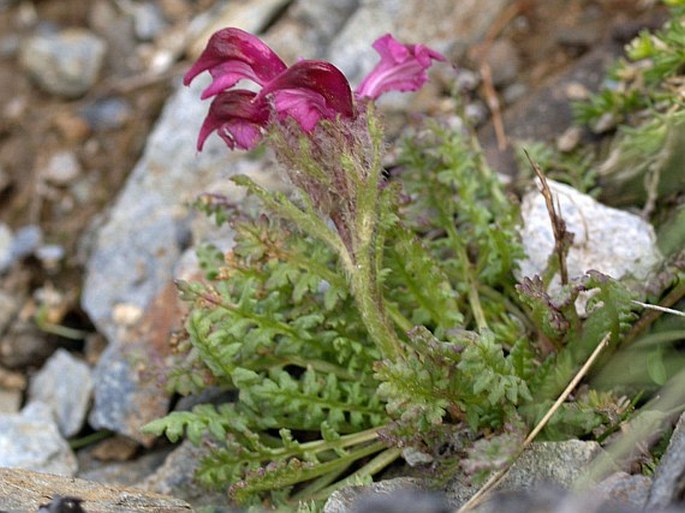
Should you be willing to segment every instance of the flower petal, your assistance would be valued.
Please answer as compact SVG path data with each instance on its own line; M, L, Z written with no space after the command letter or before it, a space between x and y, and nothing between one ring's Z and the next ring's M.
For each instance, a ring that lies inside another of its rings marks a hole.
M268 105L262 101L255 101L256 93L240 89L235 89L217 95L212 102L207 115L200 130L197 145L198 152L202 150L205 141L212 132L216 131L230 149L238 148L247 150L255 147L261 138L263 129L269 121L269 112Z
M444 56L421 44L413 45L404 45L395 40L392 35L386 34L375 41L372 46L379 54L381 59L374 69L369 73L355 90L356 97L367 97L375 100L382 94L389 91L414 91L419 89L428 79L426 70L431 66L432 60L445 61Z
M205 49L195 63L184 76L184 84L188 86L196 76L205 71L209 71L213 78L213 82L202 94L203 98L215 95L223 90L231 87L244 78L252 80L260 85L264 84L286 69L286 66L276 53L257 37L240 29L231 27L218 31L212 35Z
M302 60L293 65L264 86L256 98L264 98L268 95L273 95L275 108L279 116L288 115L292 117L307 131L311 130L321 118L333 119L338 115L349 118L353 117L354 111L350 87L347 80L340 70L328 62L313 60Z

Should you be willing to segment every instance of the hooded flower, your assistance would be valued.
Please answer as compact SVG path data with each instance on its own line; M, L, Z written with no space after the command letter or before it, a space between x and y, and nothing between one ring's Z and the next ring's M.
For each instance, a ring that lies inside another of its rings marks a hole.
M431 65L433 60L444 61L445 57L423 45L403 45L393 38L391 34L386 34L375 41L372 46L379 53L381 60L376 66L363 80L355 90L355 94L360 98L367 97L375 100L382 94L389 91L417 91L428 79L427 70Z
M184 76L184 85L188 86L196 76L208 70L214 81L202 92L202 99L213 96L224 90L233 87L240 79L249 79L262 86L285 70L286 66L277 54L262 41L258 38L238 28L225 28L212 35L205 49L196 62Z
M333 119L338 115L347 118L353 117L354 113L351 90L347 80L340 70L328 62L312 60L304 60L298 62L279 75L265 86L258 95L258 100L273 95L275 109L281 118L285 116L293 117L306 132L310 132L321 118Z
M202 99L215 96L199 135L197 148L201 150L205 140L215 130L230 148L251 149L258 143L264 130L272 120L283 121L289 117L294 119L305 132L312 132L320 119L354 119L357 115L349 83L340 70L330 63L318 60L302 60L288 68L276 53L258 38L237 28L226 28L214 34L198 60L185 75L183 84L188 85L200 73L208 70L214 81L202 92ZM382 59L355 91L355 98L374 100L387 91L415 91L427 81L427 70L434 60L445 60L443 56L423 45L404 45L396 41L389 33L376 40L373 46ZM231 90L242 79L249 79L263 87L257 94L241 89Z
M269 118L269 111L268 106L264 101L255 101L256 93L240 89L235 89L218 94L212 102L199 134L197 145L198 152L202 150L205 141L212 132L217 131L220 136L231 150L238 148L247 150L255 147L261 138L263 128L267 125Z

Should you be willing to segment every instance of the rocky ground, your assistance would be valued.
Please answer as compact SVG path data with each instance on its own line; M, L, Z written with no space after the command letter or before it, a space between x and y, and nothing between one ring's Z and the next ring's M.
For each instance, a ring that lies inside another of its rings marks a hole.
M340 67L354 84L375 63L368 44L379 35L390 30L401 40L423 42L446 54L451 64L436 70L431 85L407 100L391 98L382 105L392 136L426 116L450 117L456 105L451 95L455 81L472 96L465 111L477 126L491 162L502 172L513 173L511 150L503 146L507 138L539 138L553 141L566 133L571 121L568 102L597 87L607 66L641 27L656 27L664 18L663 8L632 0L438 0L427 10L419 0L356 1L352 0L156 0L0 0L0 466L50 472L115 485L143 485L146 490L174 495L195 503L199 496L187 487L194 448L182 446L181 453L140 433L139 426L166 413L171 399L162 392L160 375L169 356L168 335L179 326L180 312L172 279L193 272L192 244L209 238L228 246L231 233L214 231L185 205L202 191L223 191L239 200L239 192L228 188L226 177L242 172L279 187L278 177L266 162L228 153L218 139L210 141L202 155L195 152L195 137L206 108L198 99L199 86L182 88L180 78L213 30L231 24L262 35L288 63L300 57L327 58ZM121 496L136 498L126 511L182 511L187 505L153 495L130 496L118 489L65 488L18 472L0 478L0 509L20 509L58 488L62 495L78 493L93 505L88 511L121 511ZM652 484L638 483L646 494Z

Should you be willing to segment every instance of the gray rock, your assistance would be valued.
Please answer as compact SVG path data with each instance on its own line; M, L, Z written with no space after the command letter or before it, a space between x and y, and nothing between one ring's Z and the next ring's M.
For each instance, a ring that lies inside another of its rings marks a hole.
M372 504L379 499L391 497L398 493L413 492L419 494L425 490L427 486L425 482L419 479L406 477L397 478L379 481L367 486L352 486L343 488L332 493L326 502L323 509L323 513L354 513L369 512L372 510L366 509L357 509L358 504L361 500L361 507L365 508L364 502ZM401 510L387 509L388 513ZM426 511L431 513L436 510L427 509ZM403 511L415 511L412 509L406 509Z
M37 225L26 225L17 230L12 241L11 252L12 261L20 260L32 254L40 245L42 243L43 237L42 229Z
M580 493L572 494L553 486L543 486L530 489L496 494L481 505L473 510L476 513L498 513L502 512L511 513L582 513L595 512L628 513L642 513L643 509L617 502L607 500L593 493Z
M638 216L627 212L608 207L564 184L548 181L553 195L560 206L560 214L566 223L567 230L574 233L574 240L567 258L569 278L579 277L589 270L594 269L617 279L632 278L636 284L643 284L662 260L657 244L653 227ZM540 192L533 190L525 195L522 201L521 212L523 223L521 234L526 256L520 263L517 278L543 273L554 246L554 238L544 198ZM552 291L558 282L558 275L552 283Z
M136 37L141 41L151 41L160 34L167 24L162 12L156 3L151 2L135 3L131 8L134 21L134 29Z
M588 467L592 460L603 451L597 442L574 440L569 440L562 442L538 442L531 444L516 461L501 483L499 488L503 490L520 490L540 484L550 483L563 488L569 489Z
M107 97L96 101L85 106L82 111L82 115L86 120L92 129L96 131L109 130L113 130L121 128L133 117L134 111L130 103L124 99L115 97Z
M31 401L37 400L46 404L52 409L61 432L66 437L73 436L81 430L91 398L93 387L90 368L83 362L74 357L67 351L59 348L49 359L38 374L31 380L29 388L29 397Z
M644 475L631 475L621 471L614 473L597 484L597 486L592 490L600 496L618 503L631 506L641 510L644 508L652 483L652 479Z
M95 83L103 63L106 52L106 45L103 40L86 30L75 28L70 28L57 33L37 34L31 37L22 45L19 57L22 65L41 88L50 93L70 98L79 97L88 91Z
M48 502L56 496L67 497L75 497L81 499L83 509L90 513L192 513L192 508L181 500L136 489L103 485L80 479L38 473L20 469L0 468L0 510L6 511L27 512L37 511L39 506Z
M0 365L13 369L39 365L54 351L54 345L38 329L35 325L32 320L22 320L20 319L10 324L9 328L4 336L0 337Z
M35 253L43 268L49 271L53 271L57 269L64 258L65 258L66 252L64 247L58 244L46 244L40 246Z
M141 488L149 491L162 494L171 494L186 501L199 510L202 506L210 506L226 503L225 492L218 491L214 492L208 490L195 480L195 473L202 458L208 456L208 446L195 446L185 439L181 444L170 453L162 465L153 473L140 483Z
M351 509L351 513L403 513L411 511L413 513L452 513L453 511L448 505L444 497L435 493L404 489L394 491L388 494L384 494L376 493L364 496L355 501Z
M602 451L601 447L595 442L586 442L578 440L571 440L562 442L533 442L515 462L494 491L518 491L540 487L556 486L560 489L569 489ZM461 506L476 493L478 487L473 486L465 475L457 472L446 487L445 492L451 504Z
M656 470L645 508L649 511L667 507L682 500L685 492L685 414L682 414L671 437L669 444Z
M77 457L79 461L79 470L77 477L95 482L120 486L136 486L160 467L169 451L158 451L138 457L131 461L115 462L103 462L92 456L87 456L88 450L78 451Z
M218 30L230 26L237 27L254 34L260 34L265 28L286 5L289 0L252 0L248 2L218 2L215 8L205 13L194 20L190 27L191 37L194 42L188 53L194 58L199 56L212 34Z
M82 170L81 166L74 152L69 150L64 150L56 153L50 157L45 167L41 173L44 179L54 185L60 186L64 186L68 185L76 179L81 174Z
M0 467L11 467L69 476L73 476L77 469L76 459L68 444L61 436L52 415L50 408L42 403L34 402L23 409L21 413L0 415Z
M292 6L265 35L265 39L287 63L293 63L299 58L325 58L329 44L338 33L358 7L359 0L320 0L315 2L295 2Z

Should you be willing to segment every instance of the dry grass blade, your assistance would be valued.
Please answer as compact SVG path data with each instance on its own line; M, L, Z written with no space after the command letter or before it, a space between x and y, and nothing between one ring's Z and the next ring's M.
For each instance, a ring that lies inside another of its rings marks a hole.
M632 302L646 309L649 309L678 316L685 317L685 312L669 308L663 306L650 304L635 300L632 301Z
M515 457L504 467L492 475L484 485L463 505L457 511L457 513L464 513L472 509L483 501L487 493L491 491L501 480L507 473L515 461L537 436L586 374L604 348L608 345L611 334L607 333L600 342L586 361L552 406L525 439Z

